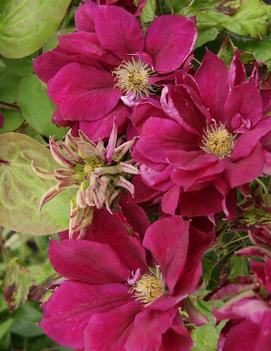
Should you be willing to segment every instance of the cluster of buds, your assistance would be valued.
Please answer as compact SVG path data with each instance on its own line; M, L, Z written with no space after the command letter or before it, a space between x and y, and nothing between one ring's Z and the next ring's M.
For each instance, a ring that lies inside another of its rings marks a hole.
M133 197L134 193L134 185L128 180L132 175L140 173L132 160L124 161L124 160L135 140L128 141L121 144L117 138L117 130L114 124L107 146L100 140L95 145L82 131L78 131L79 137L73 137L70 130L63 141L57 142L51 137L49 143L52 156L61 167L53 172L46 172L33 164L33 169L39 177L54 179L57 183L43 195L40 202L39 211L49 201L61 192L67 189L72 188L77 189L76 195L71 201L69 231L69 237L72 238L74 234L80 232L79 237L83 236L87 227L92 221L93 213L93 209L105 207L110 213L114 201L118 196L122 189L126 189Z

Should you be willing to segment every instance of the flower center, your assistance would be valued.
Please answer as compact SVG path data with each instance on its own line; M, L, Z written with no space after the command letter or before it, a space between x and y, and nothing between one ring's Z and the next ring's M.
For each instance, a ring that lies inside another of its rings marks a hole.
M214 124L207 127L204 134L202 141L203 144L202 149L206 152L214 155L223 160L226 156L230 156L234 145L235 136L228 131L222 123L219 127L218 125Z
M134 60L134 58L130 61L124 61L113 73L116 77L118 83L114 84L127 94L132 93L137 98L144 96L148 96L152 89L149 83L149 76L153 73L151 69L147 64L143 63L139 60Z
M103 163L100 161L94 158L90 160L84 165L84 172L87 176L88 175L94 172L96 168L99 168L103 166Z
M158 298L162 296L165 292L165 288L164 284L162 280L161 274L144 274L132 287L131 292L133 292L137 300L138 300L143 303L148 305Z

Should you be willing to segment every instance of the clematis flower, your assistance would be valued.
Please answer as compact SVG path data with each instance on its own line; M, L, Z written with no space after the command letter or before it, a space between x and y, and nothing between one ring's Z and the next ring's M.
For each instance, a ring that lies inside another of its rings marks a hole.
M84 235L85 230L92 220L94 208L101 209L104 205L108 211L112 214L111 208L114 201L120 195L121 190L125 189L133 195L134 193L134 186L127 178L134 174L138 174L138 169L133 165L133 161L122 161L134 142L134 140L119 144L117 140L117 130L114 125L107 147L100 141L96 144L87 138L83 132L79 131L79 137L73 137L69 131L64 141L57 142L52 138L50 138L50 150L52 155L56 161L61 167L53 172L46 172L33 164L33 169L40 177L53 179L56 181L56 185L47 191L43 196L40 202L39 211L49 201L66 189L73 188L77 189L76 197L71 202L69 236L72 237L74 233L80 231L80 237Z
M84 5L80 6L76 14L76 32L59 37L59 44L57 48L43 54L34 61L35 70L41 80L48 84L48 93L58 108L54 118L55 122L61 126L79 124L78 128L95 141L109 136L114 119L120 132L124 127L130 114L129 106L142 97L152 93L159 81L172 78L171 73L180 67L190 54L197 36L194 20L179 16L170 15L157 17L148 28L144 36L138 19L121 7L97 5L88 0Z
M137 106L134 111L133 118L136 127L140 129L141 133L133 154L133 158L142 164L141 173L146 184L163 193L162 208L167 213L174 213L179 210L182 215L193 216L208 215L223 211L229 216L234 212L235 201L234 197L236 188L252 181L265 173L270 174L270 152L266 149L262 139L271 129L271 119L264 114L263 101L257 81L255 72L248 80L244 75L244 70L237 53L230 68L214 54L208 52L194 77L184 72L176 72L176 78L177 84L167 86L163 89L160 103L156 100L150 100Z
M271 335L271 277L271 259L269 258L264 262L251 262L251 267L258 279L258 283L255 288L254 292L246 293L247 296L243 297L235 298L229 301L221 308L213 312L218 321L225 320L229 320L223 329L220 338L218 350L221 351L235 351L240 350L256 351L260 350L267 351L270 349Z
M201 262L202 255L213 239L213 234L205 233L191 227L190 223L177 216L168 217L154 223L147 229L142 245L135 236L128 235L127 231L116 214L111 216L104 210L99 210L86 235L85 240L63 240L50 242L49 257L56 271L65 278L44 306L44 314L40 325L47 335L62 345L77 349L105 351L109 350L116 351L170 351L191 350L192 341L178 310L182 308L184 299L198 288L202 271Z

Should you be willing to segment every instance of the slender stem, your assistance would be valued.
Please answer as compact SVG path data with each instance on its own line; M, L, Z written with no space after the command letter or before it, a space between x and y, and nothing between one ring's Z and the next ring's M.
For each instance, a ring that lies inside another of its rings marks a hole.
M3 109L7 109L16 111L20 111L19 107L17 105L8 103L1 101L0 102L0 109L3 108Z
M156 11L158 16L161 16L162 15L162 11L161 7L160 0L155 0L156 6Z

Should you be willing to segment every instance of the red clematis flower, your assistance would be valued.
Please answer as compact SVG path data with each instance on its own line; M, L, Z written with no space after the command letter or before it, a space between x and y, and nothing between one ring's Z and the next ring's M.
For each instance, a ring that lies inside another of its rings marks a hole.
M34 61L35 70L39 77L48 84L48 93L57 106L55 122L61 125L78 123L80 129L94 141L109 136L114 119L119 131L124 127L131 110L124 104L128 105L144 96L148 96L154 89L153 84L168 77L170 73L179 68L190 54L197 36L194 20L179 16L161 16L155 19L149 27L144 36L138 19L133 15L122 8L115 6L97 5L88 0L76 13L76 24L77 32L59 37L59 44L57 48L43 54Z
M225 327L223 329L220 337L218 351L235 351L239 350L254 351L262 350L267 351L270 349L271 335L271 276L271 260L269 255L269 258L266 257L264 262L251 262L250 266L255 275L257 282L255 286L255 293L251 292L250 295L247 291L247 297L234 298L226 303L222 308L214 311L214 315L218 321L225 320L229 320ZM254 253L251 247L251 254L257 255L256 250ZM245 255L245 249L243 251Z
M175 213L178 205L182 215L195 216L213 214L222 210L227 214L233 211L234 206L233 189L252 181L265 172L270 174L270 154L264 146L262 139L271 129L271 118L265 116L263 100L257 81L256 72L250 79L246 79L244 71L237 54L234 59L230 69L216 55L208 52L194 77L185 73L176 72L177 84L165 87L162 93L161 104L156 100L148 101L137 106L134 111L134 124L142 130L132 157L143 164L141 171L144 181L150 186L164 193L162 204L163 210L168 213Z
M88 240L69 240L51 241L49 252L50 259L56 271L65 278L44 307L44 313L41 325L45 333L62 345L84 350L141 351L171 351L190 350L192 343L190 335L179 314L179 310L182 306L182 301L198 287L202 271L201 262L202 255L213 239L213 235L205 233L191 227L190 223L177 216L168 217L154 223L147 229L142 246L137 238L129 235L118 216L110 215L103 210L99 210L87 234Z

